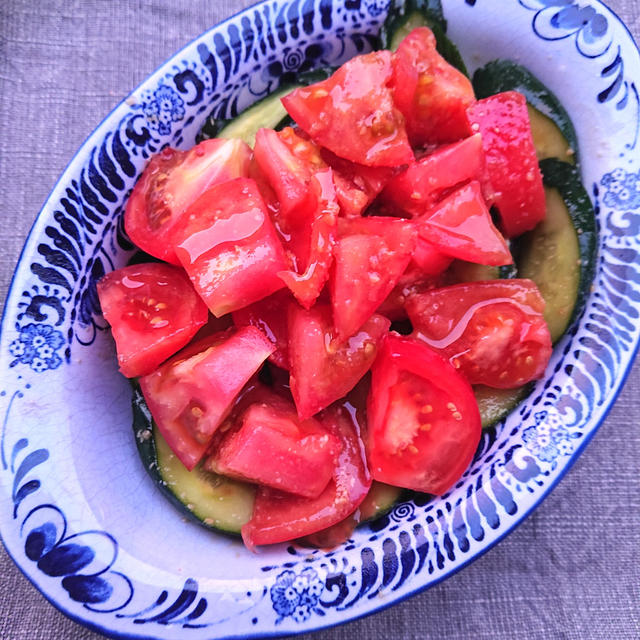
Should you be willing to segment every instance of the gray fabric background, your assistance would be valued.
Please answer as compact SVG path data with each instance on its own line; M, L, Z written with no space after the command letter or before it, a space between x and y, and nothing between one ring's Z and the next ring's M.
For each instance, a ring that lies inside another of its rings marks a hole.
M538 639L640 638L640 397L640 369L637 365L604 425L569 474L527 521L491 551L458 574L430 590L388 610L342 627L312 634L313 640L361 637L365 638ZM124 96L172 53L224 17L251 3L246 0L0 0L0 210L2 230L0 237L0 296L4 297L25 236L54 183L86 136ZM87 640L102 637L75 624L58 612L29 584L0 547L0 640ZM640 35L640 3L636 0L610 0L610 4L625 20L637 39Z

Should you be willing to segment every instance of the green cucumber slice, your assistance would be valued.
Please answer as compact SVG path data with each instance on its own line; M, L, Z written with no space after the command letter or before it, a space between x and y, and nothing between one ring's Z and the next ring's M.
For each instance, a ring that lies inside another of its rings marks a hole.
M473 388L478 405L483 429L487 429L495 425L519 405L522 400L530 393L533 385L525 385L521 387L513 389L498 389L489 387L482 385L475 385Z
M250 106L235 118L228 120L217 119L212 114L206 120L196 139L196 143L211 138L239 138L253 148L256 132L263 127L275 129L288 114L280 99L296 88L302 85L290 85L285 88L281 88Z
M161 491L183 515L210 529L229 534L240 534L241 527L251 518L255 492L255 486L202 470L199 466L189 472L173 453L153 422L139 387L135 385L133 391L133 427L139 455L149 475Z
M520 237L514 247L519 276L532 279L537 285L546 303L545 314L553 342L557 342L570 324L581 313L591 289L597 261L597 230L594 210L588 195L582 184L579 172L574 166L555 159L546 159L540 163L547 201L547 214L545 220L534 229Z
M407 0L390 8L388 15L380 30L379 37L381 48L395 51L401 42L414 28L426 26L432 30L436 40L436 48L442 57L468 77L469 75L465 64L457 48L446 35L447 25L440 0Z
M568 114L558 99L549 89L524 67L509 60L495 60L475 71L472 82L477 99L481 99L505 91L518 91L524 95L528 103L533 137L539 160L552 157L568 162L577 161L578 143L575 130Z

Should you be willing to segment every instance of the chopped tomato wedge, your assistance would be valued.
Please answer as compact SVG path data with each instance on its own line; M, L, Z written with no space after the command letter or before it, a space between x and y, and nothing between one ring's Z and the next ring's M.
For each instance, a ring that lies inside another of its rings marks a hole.
M370 167L341 158L327 149L321 149L321 155L323 159L333 170L334 179L337 197L342 215L346 217L359 217L370 203L374 200L397 170L391 167Z
M310 185L316 201L315 213L308 226L297 232L295 239L296 243L306 245L307 249L304 271L300 272L292 270L281 271L278 275L295 296L302 306L309 309L319 296L329 276L330 268L333 261L333 251L339 207L337 203L331 168L318 172L311 178Z
M513 237L532 229L545 217L546 211L544 188L532 136L526 100L522 94L512 91L498 94L479 101L469 107L467 111L468 120L473 130L481 133L486 162L487 177L485 183L491 184L486 195L490 203L495 205L499 212L502 230L507 237Z
M443 494L458 480L471 461L481 435L481 422L479 412L471 386L450 363L423 343L391 333L385 339L372 369L371 388L368 401L368 425L366 439L369 464L373 479L394 485L434 494Z
M511 264L513 260L506 242L493 223L488 209L485 203L479 182L473 181L453 192L429 212L415 221L421 237L434 245L437 250L450 256L464 260L493 266Z
M522 279L511 279L458 284L414 295L406 302L406 308L418 337L444 356L473 384L481 384L498 388L515 388L542 376L550 357L552 348L548 327L543 317L544 301L533 281Z
M257 327L275 344L276 350L268 357L274 365L289 370L288 338L288 309L294 297L288 290L283 289L257 302L237 310L232 313L234 324L238 327L250 325Z
M229 432L215 453L208 459L205 467L217 473L256 483L309 498L317 498L327 486L332 477L341 448L341 442L336 436L330 433L316 419L299 420L293 403L270 391L259 403L251 404L239 418L239 428Z
M382 201L394 210L415 217L423 214L434 206L437 202L450 193L453 188L480 177L484 169L484 156L481 135L475 134L461 141L442 147L423 157L387 182L381 196Z
M207 322L208 310L193 288L183 271L170 265L159 263L148 263L125 267L106 274L97 284L97 290L104 318L109 322L116 345L119 366L122 374L130 378L148 374L189 342L201 326Z
M189 206L208 189L214 185L248 175L251 150L247 144L240 140L210 139L202 142L188 151L166 148L152 158L136 184L128 200L124 217L125 229L131 240L148 254L176 265L180 264L173 247L174 230Z
M355 57L345 63L328 79L309 86L296 89L281 100L284 106L299 126L310 136L313 141L345 159L368 166L381 166L392 167L413 162L414 156L408 142L402 116L394 105L391 91L387 85L391 77L391 53L387 51L379 51Z
M407 133L412 146L418 147L434 143L448 143L467 137L472 133L465 112L466 107L473 103L475 98L470 81L459 71L444 60L437 51L435 37L428 27L421 27L413 30L400 44L393 56L393 76L391 82L396 106L402 113L405 119Z
M234 332L223 332L191 344L150 374L140 378L140 385L147 404L160 431L174 453L189 470L193 469L203 456L219 426L232 407L237 395L274 349L274 345L255 327L244 327Z
M437 287L441 284L442 274L453 259L437 252L432 261L434 272L425 271L412 259L407 268L393 289L377 309L378 313L393 321L407 320L407 314L404 307L406 301L413 293L417 293ZM427 243L418 239L418 248L422 242Z
M279 132L263 128L258 130L254 149L255 160L279 199L281 215L287 231L303 225L308 217L312 215L316 204L314 196L309 186L309 181L314 173L326 167L320 156L318 147L312 142L298 136L292 128L288 127Z
M412 259L410 266L422 276L436 276L444 272L453 261L453 257L441 251L432 243L418 236L415 249L412 255Z
M248 178L239 178L209 189L187 210L182 225L174 231L176 239L176 253L196 289L207 304L213 314L219 317L269 295L284 286L278 275L287 265L283 249L255 182Z
M364 448L360 435L360 427L353 412L342 406L334 406L322 413L318 418L325 429L340 440L342 448L331 480L319 497L313 499L305 498L266 487L260 486L257 491L251 520L242 529L242 536L246 546L251 549L258 545L279 543L308 535L337 523L355 511L366 496L371 485L371 480L364 455Z
M341 220L339 224L339 239L335 248L335 265L330 283L334 323L338 339L343 340L353 335L377 309L394 287L406 269L416 244L416 230L411 222L400 219L379 217L348 220Z
M317 305L307 311L296 305L291 305L289 312L289 350L291 391L300 417L305 418L313 415L348 393L367 372L375 359L378 343L391 324L388 319L378 315L371 316L358 331L346 341L336 342L331 319L331 308L326 305Z

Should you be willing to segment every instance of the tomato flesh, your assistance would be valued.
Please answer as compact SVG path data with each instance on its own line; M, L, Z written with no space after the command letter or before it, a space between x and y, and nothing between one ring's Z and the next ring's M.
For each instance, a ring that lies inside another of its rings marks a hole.
M371 486L371 480L364 455L364 448L360 435L360 428L354 412L347 406L336 405L328 409L318 417L325 429L340 440L342 447L331 480L319 497L313 499L305 498L262 486L257 491L251 520L242 529L242 536L246 546L251 549L258 545L280 543L314 533L341 521L355 511L366 496Z
M386 298L406 269L416 244L416 230L413 224L404 220L392 218L364 218L352 220L341 220L339 226L339 239L335 248L335 265L330 282L334 324L339 339L347 339L361 327Z
M233 321L236 327L251 325L261 330L275 345L276 349L269 357L269 361L281 368L289 370L289 366L287 314L289 306L294 299L289 290L281 290L257 302L232 312Z
M306 311L295 304L289 309L289 346L291 391L300 417L304 419L315 414L343 396L351 390L370 368L375 358L378 343L390 326L389 320L379 315L372 315L357 333L340 343L336 341L331 319L331 308L327 305L317 305Z
M301 305L307 309L312 306L320 294L329 276L331 265L333 261L333 252L339 208L337 203L331 168L318 172L313 176L310 183L315 197L316 203L314 216L307 227L303 228L296 240L308 246L306 265L301 273L294 270L282 270L278 275L291 291Z
M248 176L251 149L242 140L209 139L202 142L187 152L168 148L153 156L134 188L128 200L124 217L125 229L131 240L148 254L176 265L180 264L172 243L175 226L179 223L188 207L211 186L236 178Z
M472 181L454 192L438 204L433 210L416 220L417 227L421 237L435 246L437 250L449 256L468 261L492 266L511 264L513 260L506 242L493 223L488 209L485 203L479 182Z
M402 116L394 105L391 90L386 86L391 77L391 55L389 51L378 51L355 57L345 63L328 79L309 86L296 89L282 99L282 103L296 122L314 141L342 158L368 166L382 166L391 167L411 163L415 158L407 140Z
M473 384L481 384L498 388L515 388L542 376L551 354L551 341L548 328L543 318L544 300L534 283L530 280L512 279L458 284L413 295L406 303L406 309L419 338L443 355Z
M391 82L393 88L395 104L402 113L405 119L408 137L412 146L417 147L433 143L448 143L467 137L472 133L465 112L466 107L474 102L474 94L470 81L459 71L446 62L437 51L435 37L428 27L421 27L413 30L400 44L393 57L393 76Z
M451 364L424 344L392 333L387 336L372 369L372 380L368 403L368 427L366 439L370 469L374 480L433 494L443 494L458 480L470 463L479 441L481 430L480 416L471 386L455 369Z
M473 130L481 133L486 163L486 183L490 183L489 192L485 194L490 203L495 205L500 215L501 228L507 237L513 237L532 229L545 217L546 211L544 188L532 136L526 100L522 94L512 91L499 94L480 100L467 109L468 120Z
M150 411L160 431L174 453L189 470L193 469L203 456L219 426L230 410L236 397L250 378L274 350L274 346L256 327L244 327L234 332L225 332L211 336L188 346L153 372L140 378L140 385Z
M116 347L119 366L122 374L130 378L148 374L185 345L207 321L208 311L182 270L167 264L157 263L148 263L125 267L106 274L97 284L97 290L104 318L109 322Z
M177 239L176 253L196 289L214 315L218 317L269 295L284 285L278 274L287 264L283 249L255 182L248 178L239 178L211 188L203 194L187 211L182 225L174 231Z
M213 456L207 462L207 467L215 472L309 498L317 498L327 486L332 476L338 455L341 449L341 441L328 431L314 418L299 421L294 404L271 392L262 402L251 404L241 416L239 429L230 432Z
M423 157L387 182L381 196L382 200L394 210L415 217L423 214L434 206L454 188L481 176L484 169L484 159L481 135L475 134L461 141L442 147Z

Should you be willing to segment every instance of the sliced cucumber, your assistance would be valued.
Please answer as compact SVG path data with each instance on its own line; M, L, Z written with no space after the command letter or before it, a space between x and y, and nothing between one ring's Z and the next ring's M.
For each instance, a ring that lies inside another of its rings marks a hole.
M134 386L133 405L133 426L139 453L146 470L159 488L181 513L208 528L231 534L239 534L242 526L251 518L255 491L254 486L208 472L198 466L190 473L173 453L153 423L140 389Z
M478 100L501 92L514 90L523 94L528 103L533 137L539 160L552 157L568 162L573 162L577 157L578 145L576 133L568 114L556 96L525 68L509 60L494 60L476 71L473 76L473 86Z
M379 35L381 48L395 51L401 42L414 28L427 26L432 30L436 40L436 47L441 56L468 77L466 66L457 48L446 35L447 25L440 0L407 0L391 7Z
M377 481L373 481L369 492L362 503L359 508L359 523L366 522L377 518L389 512L405 491L404 489Z
M498 389L489 387L482 385L475 385L473 388L480 412L482 427L484 429L491 427L508 415L531 391L531 385L525 385L521 387L513 389Z
M553 342L557 342L564 333L572 320L577 317L583 308L594 278L597 258L597 234L595 214L590 200L582 184L579 173L574 166L552 159L546 159L540 163L545 185L547 208L546 218L534 229L521 237L514 248L519 276L534 280L539 288L546 303L545 314Z
M291 85L282 88L253 104L236 117L229 120L222 120L210 115L205 122L197 137L196 142L212 138L239 138L246 142L249 146L253 147L256 133L260 128L265 127L275 129L288 114L281 102L281 98L300 85Z

